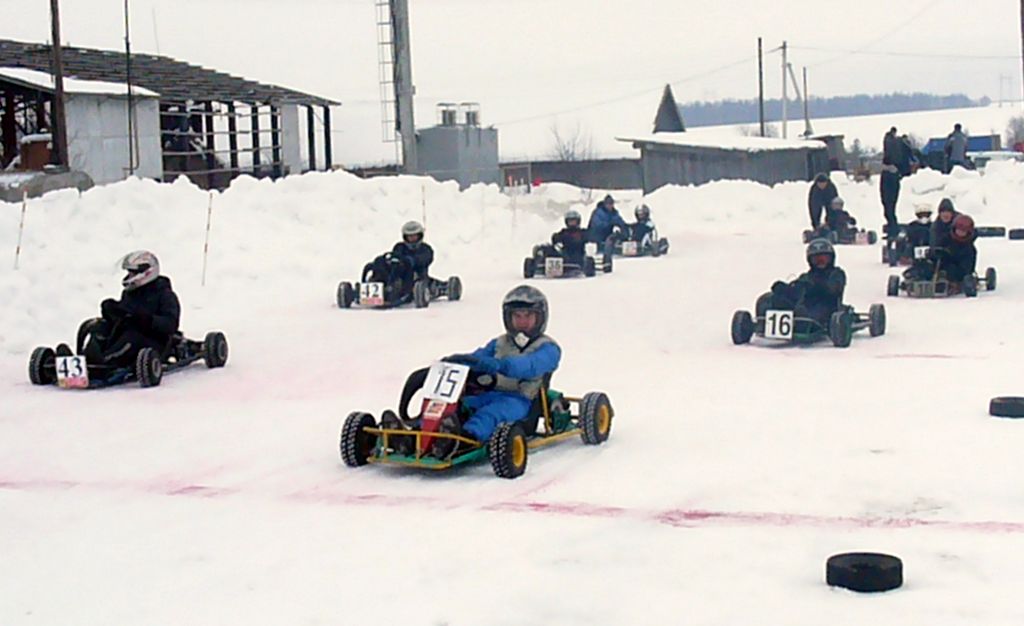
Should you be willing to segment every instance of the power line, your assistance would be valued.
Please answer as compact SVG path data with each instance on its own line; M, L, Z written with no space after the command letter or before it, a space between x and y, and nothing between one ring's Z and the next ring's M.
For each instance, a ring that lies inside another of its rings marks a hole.
M909 18L902 22L870 41L864 44L848 54L861 52L881 41L889 37L915 21L932 8L943 0L932 0ZM843 58L842 54L807 66L805 67L815 67L829 63Z
M1022 58L1020 54L1014 55L978 55L906 52L884 51L869 51L861 49L850 50L846 49L791 45L791 49L838 53L850 55L865 55L945 59L958 60L1018 60Z

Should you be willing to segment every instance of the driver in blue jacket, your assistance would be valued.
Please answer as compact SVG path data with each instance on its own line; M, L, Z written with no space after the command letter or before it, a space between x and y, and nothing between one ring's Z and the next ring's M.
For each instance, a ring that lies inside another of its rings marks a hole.
M496 385L493 390L467 397L462 401L471 412L470 418L462 425L455 416L446 417L439 426L439 432L458 435L486 443L500 423L518 421L527 417L532 404L540 392L545 377L557 369L562 354L558 344L544 332L548 321L548 304L544 293L532 286L520 285L506 295L502 304L502 314L505 332L469 355L453 355L450 360L468 363L474 372L496 376ZM431 452L433 456L443 459L450 458L457 448L457 440L448 438L435 438Z
M597 205L590 217L587 228L589 240L601 246L603 254L606 260L611 258L616 239L623 239L629 231L629 226L615 207L615 199L609 194L601 201Z

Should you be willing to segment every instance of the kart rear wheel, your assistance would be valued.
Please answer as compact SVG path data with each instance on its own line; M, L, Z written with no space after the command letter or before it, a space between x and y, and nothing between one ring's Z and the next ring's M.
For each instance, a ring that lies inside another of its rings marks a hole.
M528 449L526 438L522 425L518 422L504 422L499 425L491 437L488 446L488 454L494 474L499 477L513 479L519 477L525 472L527 463Z
M355 299L355 291L353 285L347 281L344 281L339 283L337 290L337 303L339 308L350 308Z
M997 274L995 268L990 267L986 269L985 275L986 291L993 291L996 289L997 281Z
M579 419L580 435L584 444L591 445L599 445L609 438L614 412L606 394L601 392L588 392L582 399L580 403L580 414Z
M883 304L872 304L869 309L869 330L870 336L875 337L884 335L886 328L886 312Z
M1024 240L1024 228L1017 228L1015 229L1010 229L1007 234L1009 239L1014 240Z
M145 388L158 386L162 380L163 366L159 355L156 350L147 347L140 350L136 357L135 370L136 377L139 383L140 387Z
M202 350L202 356L208 368L224 367L228 358L229 350L225 335L221 332L217 331L211 331L205 335Z
M966 275L962 283L962 290L965 296L970 298L978 296L978 285L977 278L973 275Z
M828 330L830 339L835 347L840 347L844 348L849 346L852 340L852 335L853 331L851 322L849 317L845 311L835 311L830 318Z
M1008 396L1006 397L995 397L990 400L989 413L990 415L999 417L1018 418L1024 417L1024 398Z
M462 286L461 279L457 276L453 276L448 279L446 287L448 301L457 301L461 299L462 291Z
M867 233L867 241L869 245L874 245L878 239L876 231L870 230Z
M732 340L735 345L742 345L750 342L755 330L755 323L749 311L739 310L734 313L731 324L731 334Z
M523 266L523 274L524 278L529 279L534 277L536 268L535 261L533 257L528 257L524 259Z
M344 421L340 435L339 450L341 458L345 465L349 467L359 467L367 464L369 459L374 452L377 442L377 436L370 433L365 432L364 428L374 428L378 425L371 414L359 411L350 413Z
M888 591L900 587L903 582L902 561L897 557L891 555L875 553L843 553L829 557L826 566L826 581L829 586L836 586L860 592L875 592Z
M55 354L53 349L49 347L37 347L33 351L30 357L29 368L29 377L32 384L37 385L44 385L56 383Z
M414 283L413 290L413 297L415 308L425 308L429 306L431 296L428 283L421 280Z
M899 295L900 283L900 276L890 276L888 280L887 289L887 296L894 297Z
M584 259L584 265L583 267L584 275L588 277L592 277L596 275L596 263L594 258L589 256Z
M611 273L613 270L613 257L609 255L604 257L602 267L602 271L605 273Z

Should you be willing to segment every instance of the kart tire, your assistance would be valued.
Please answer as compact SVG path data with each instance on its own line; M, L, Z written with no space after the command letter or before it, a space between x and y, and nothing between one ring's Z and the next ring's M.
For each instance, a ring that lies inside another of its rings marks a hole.
M219 331L212 331L207 333L203 341L202 354L204 361L208 368L215 368L222 367L226 364L229 353L229 348L224 334Z
M877 337L885 334L886 328L886 312L883 304L872 304L869 308L869 332L871 337Z
M962 290L965 296L969 298L977 297L978 293L978 287L977 278L972 275L966 275L962 283Z
M345 465L349 467L359 467L367 464L370 457L374 452L377 442L377 436L364 431L364 427L374 428L378 425L371 414L357 411L349 414L344 421L339 438L339 450L341 458Z
M897 557L891 555L876 553L843 553L828 557L826 565L826 581L829 586L839 587L860 592L879 592L892 590L901 586L903 582L903 570L902 561Z
M580 403L579 425L581 438L584 444L591 445L598 445L606 441L610 435L611 428L614 411L606 394L601 392L590 392L585 394Z
M814 231L808 230L804 230L802 233L802 243L806 244L810 242Z
M899 295L900 285L901 280L899 276L890 276L888 280L887 289L887 295L891 297L895 297Z
M996 289L997 281L997 274L995 268L990 267L986 269L985 275L986 291L993 291Z
M75 354L79 355L84 354L84 349L88 338L91 334L94 327L98 324L102 322L102 318L91 318L82 322L78 330L76 337L76 350Z
M355 299L356 295L353 285L347 281L344 281L339 283L337 290L337 303L339 308L350 308Z
M608 256L603 258L602 271L605 273L612 273L613 269L613 260L612 256Z
M37 385L44 385L56 383L55 359L55 354L53 349L49 347L36 347L31 354L29 364L29 378L32 384Z
M1015 229L1010 229L1007 234L1009 239L1014 240L1024 240L1024 228L1017 228Z
M749 343L755 331L755 324L750 312L743 310L739 310L734 313L731 324L731 337L734 344L739 345Z
M884 245L881 250L882 263L891 264L890 256L889 251L889 245Z
M513 479L522 475L526 471L528 452L528 448L525 433L522 426L519 422L502 422L497 428L490 438L488 445L488 454L494 474L499 477Z
M989 410L989 414L993 416L1011 418L1024 418L1024 397L1017 397L1008 396L1004 397L995 397L990 400Z
M978 237L1005 237L1007 233L1005 227L997 226L998 227L984 226L980 226L975 228L975 231Z
M845 348L849 346L852 340L852 335L853 331L851 322L849 317L845 311L836 311L831 316L829 322L828 331L829 337L835 347Z
M878 240L876 231L870 230L867 233L867 241L869 245L874 245Z
M416 308L425 308L429 306L431 296L429 286L427 282L422 280L414 283L413 288L413 300Z
M524 259L523 266L523 274L524 278L529 279L534 277L536 269L535 261L533 257L528 257Z
M596 263L594 257L586 257L584 260L583 270L585 277L592 277L596 275Z
M135 374L141 388L158 386L162 380L163 366L161 359L157 351L152 348L145 347L141 349L137 355L135 366Z
M461 279L457 276L452 276L447 280L446 289L447 297L449 301L457 301L461 299L462 291L462 286Z

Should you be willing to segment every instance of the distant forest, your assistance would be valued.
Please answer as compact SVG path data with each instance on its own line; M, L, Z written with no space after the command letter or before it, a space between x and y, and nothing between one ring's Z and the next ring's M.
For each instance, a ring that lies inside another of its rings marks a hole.
M811 97L809 101L809 111L811 118L841 117L982 106L990 105L990 99L986 97L977 102L962 94L944 96L922 93L895 93L884 95L859 95L824 98ZM717 125L758 123L758 101L754 100L728 100L713 102L697 102L679 105L685 127L693 127ZM765 119L770 122L782 120L781 99L765 100ZM788 100L788 119L793 120L803 118L803 106L799 100Z

